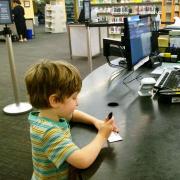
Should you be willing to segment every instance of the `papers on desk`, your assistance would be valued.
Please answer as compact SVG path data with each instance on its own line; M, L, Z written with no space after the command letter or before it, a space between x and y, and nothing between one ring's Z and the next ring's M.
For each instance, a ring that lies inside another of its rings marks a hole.
M172 30L169 32L170 38L170 47L174 47L179 48L180 46L180 30Z
M167 25L166 28L169 29L180 29L180 18L178 17L174 17L175 21L175 23L171 25Z
M119 141L123 140L119 133L115 132L111 132L110 137L109 135L108 142L111 142L109 143Z
M157 67L157 68L152 71L151 74L156 75L161 75L163 72L164 71L167 69L174 69L176 67L180 66L180 63L162 63L162 65Z
M167 29L172 30L170 29L174 30L176 29L179 30L180 29L180 25L168 25L168 27L167 25L165 29Z
M180 46L180 36L178 37L171 37L170 40L170 47L172 47L179 48Z

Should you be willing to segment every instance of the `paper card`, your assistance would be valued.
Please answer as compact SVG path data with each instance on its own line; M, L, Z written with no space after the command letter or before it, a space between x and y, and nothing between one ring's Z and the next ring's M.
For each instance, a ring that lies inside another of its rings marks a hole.
M180 47L180 37L175 37L173 38L174 37L170 38L170 47L176 47L176 48Z
M114 142L123 140L119 133L115 132L111 132L111 133L108 139L108 142Z

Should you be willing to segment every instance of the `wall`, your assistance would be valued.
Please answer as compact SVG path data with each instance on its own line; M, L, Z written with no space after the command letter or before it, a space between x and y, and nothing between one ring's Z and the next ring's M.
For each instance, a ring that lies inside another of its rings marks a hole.
M34 13L33 4L32 0L21 0L21 4L24 8L25 12L25 17L26 19L31 18L35 19L34 18Z

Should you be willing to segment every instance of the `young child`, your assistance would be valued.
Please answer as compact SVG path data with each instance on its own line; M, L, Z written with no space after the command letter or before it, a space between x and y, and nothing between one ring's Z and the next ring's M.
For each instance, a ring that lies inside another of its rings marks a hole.
M31 112L29 116L30 128L30 134L32 146L32 157L34 170L32 178L37 180L54 179L68 179L69 165L70 165L76 168L83 169L89 167L95 160L104 144L112 131L118 131L113 118L103 121L80 111L76 109L78 102L78 95L81 89L82 83L79 71L72 65L68 63L60 61L55 61L43 60L28 69L25 75L25 82L30 102L34 108L39 110L35 112ZM74 144L71 138L69 123L70 120L74 122L79 122L94 125L98 130L96 137L87 145L81 149Z

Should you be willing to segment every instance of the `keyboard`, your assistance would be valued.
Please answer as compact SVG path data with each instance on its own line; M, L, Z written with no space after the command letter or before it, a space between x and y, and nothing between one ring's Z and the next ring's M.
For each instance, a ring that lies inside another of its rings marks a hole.
M164 71L158 79L154 87L156 89L170 89L168 90L172 89L175 89L180 88L180 70L172 70L168 69Z
M173 89L180 88L180 71L172 71L169 75L167 79L164 83L163 86L164 88L168 88Z
M162 89L166 79L169 75L171 71L172 70L166 69L168 70L164 70L163 72L157 80L155 85L154 86L155 89Z

